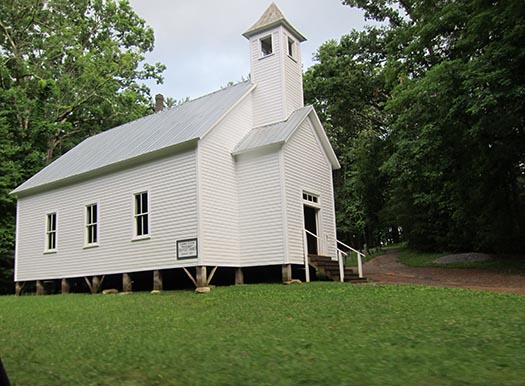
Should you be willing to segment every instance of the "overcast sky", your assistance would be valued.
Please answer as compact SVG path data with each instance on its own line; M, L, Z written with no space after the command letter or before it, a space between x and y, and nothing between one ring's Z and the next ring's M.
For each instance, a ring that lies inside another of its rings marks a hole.
M134 10L155 30L155 50L145 58L149 63L160 62L167 66L164 76L164 84L148 83L153 94L160 93L178 100L187 97L194 98L214 91L232 81L236 82L249 75L249 65L248 42L241 34L256 22L270 4L272 0L130 0ZM275 0L276 3L290 23L308 39L302 46L302 60L305 69L313 63L313 55L320 45L330 39L337 38L353 29L362 29L366 23L362 11L341 4L341 0Z

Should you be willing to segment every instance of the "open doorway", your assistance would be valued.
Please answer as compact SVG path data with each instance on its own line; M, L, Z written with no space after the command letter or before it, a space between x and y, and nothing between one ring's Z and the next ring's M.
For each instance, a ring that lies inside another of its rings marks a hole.
M318 228L317 219L318 209L304 204L304 226L306 230L312 233L312 234L307 233L307 239L308 253L311 254L318 255L318 239L311 234L318 235Z

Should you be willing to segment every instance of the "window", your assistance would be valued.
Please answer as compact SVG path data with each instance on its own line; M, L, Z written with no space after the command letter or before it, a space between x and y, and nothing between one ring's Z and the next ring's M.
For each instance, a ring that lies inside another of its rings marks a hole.
M261 50L262 56L266 56L271 54L273 53L272 40L272 36L270 35L261 39L260 40L261 46Z
M148 192L143 192L141 193L135 194L135 209L134 213L135 223L135 236L139 237L142 236L147 236L149 233L149 227L148 216L149 212L148 207Z
M98 205L96 204L86 205L86 245L96 245L98 241Z
M294 41L292 39L288 38L288 45L287 43L288 50L288 54L290 57L294 57Z
M46 217L46 251L52 251L56 250L57 240L57 216L56 211L52 213L48 213Z
M305 193L303 191L303 200L313 203L318 204L318 196L312 195L313 194Z

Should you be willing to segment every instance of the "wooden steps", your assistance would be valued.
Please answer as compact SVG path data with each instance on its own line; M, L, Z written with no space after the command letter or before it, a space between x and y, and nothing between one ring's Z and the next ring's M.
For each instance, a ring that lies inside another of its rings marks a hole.
M325 275L325 276L334 281L340 281L339 268L339 262L332 260L329 256L315 255L309 255L309 262L311 266L312 266ZM344 282L356 283L366 283L368 279L364 278L360 278L357 272L353 269L349 267L344 267Z

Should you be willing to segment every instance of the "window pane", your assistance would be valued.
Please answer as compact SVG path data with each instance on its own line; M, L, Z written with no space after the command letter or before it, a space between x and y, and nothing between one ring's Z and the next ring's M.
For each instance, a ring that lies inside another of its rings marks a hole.
M55 233L49 233L48 236L48 249L55 249L56 247L56 237Z
M143 222L143 229L144 235L149 234L148 223L148 215L144 215L142 216Z
M138 216L136 217L137 235L139 236L143 235L143 230L141 217L143 216Z
M88 244L96 243L97 241L97 231L96 233L97 228L96 225L89 225L87 231L88 229L87 235L88 233Z
M141 201L140 194L136 195L135 196L135 214L140 214L141 212Z
M148 211L147 193L143 193L141 194L142 198L142 212L140 213L147 213Z
M92 208L92 219L91 217L92 223L97 223L97 205L93 205Z
M261 39L261 50L263 55L269 55L273 52L272 43L272 38L273 37L269 36L268 37Z
M49 213L47 218L48 224L48 231L52 231L56 230L56 217L55 213L51 213L50 215Z

